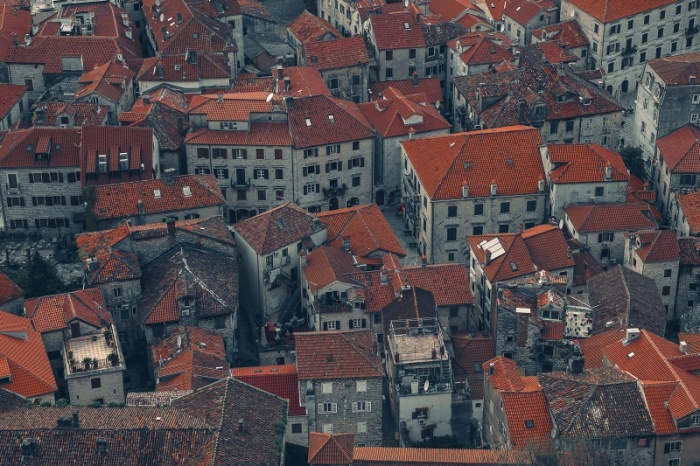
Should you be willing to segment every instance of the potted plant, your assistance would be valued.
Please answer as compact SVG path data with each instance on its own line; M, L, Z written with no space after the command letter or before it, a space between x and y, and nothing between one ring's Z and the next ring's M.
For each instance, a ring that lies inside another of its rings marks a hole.
M105 340L110 341L112 337L112 334L110 330L108 329L106 330L105 330L103 334L104 334Z
M86 370L90 368L90 363L91 365L92 359L89 357L85 357L82 361L83 364Z
M99 362L97 358L93 358L92 363L92 367L95 369L97 369L99 364Z
M112 366L117 366L119 362L119 358L118 356L114 351L107 356L107 358L112 364Z

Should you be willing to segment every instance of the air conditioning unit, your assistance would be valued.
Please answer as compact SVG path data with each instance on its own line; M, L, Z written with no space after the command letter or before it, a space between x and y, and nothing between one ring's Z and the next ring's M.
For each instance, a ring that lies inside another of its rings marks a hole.
M612 265L616 265L617 264L617 260L615 259L610 259L609 263Z
M186 317L190 316L190 309L183 309L181 312L181 316Z
M419 419L419 425L426 425L427 423L427 421L424 417L423 419Z
M474 125L474 129L476 130L480 130L482 129L482 125L480 124L476 124L478 125Z

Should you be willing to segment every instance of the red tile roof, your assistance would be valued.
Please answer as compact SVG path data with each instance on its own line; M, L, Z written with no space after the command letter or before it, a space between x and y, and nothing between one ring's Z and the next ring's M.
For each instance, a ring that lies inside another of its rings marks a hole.
M574 267L576 262L570 256L568 246L561 230L552 225L539 225L520 233L467 236L472 251L483 268L485 274L492 283L533 274L539 270L550 271ZM494 240L496 237L505 251L505 253L487 262L486 253L481 246L484 242Z
M0 117L4 118L12 109L22 97L27 90L27 86L0 83Z
M354 37L342 38L334 40L305 43L304 48L304 53L307 65L311 66L321 71L342 68L347 68L361 65L365 65L369 63L369 56L363 35Z
M700 333L695 333L679 332L678 337L679 341L685 341L688 345L690 351L688 352L691 353L700 354Z
M485 374L487 374L489 382L492 388L502 393L507 392L532 391L532 385L528 386L520 375L517 369L517 364L512 360L501 356L497 356L487 361L482 363L482 368Z
M556 8L556 6L549 0L512 0L505 3L503 15L507 16L519 24L525 26L537 15Z
M219 145L252 146L258 147L263 146L291 146L291 138L286 123L258 122L253 122L247 131L221 130L211 130L206 127L201 128L193 132L187 134L185 138L185 144L202 145Z
M274 18L262 4L256 0L238 0L241 10L244 15L262 19L272 22L276 23Z
M287 29L300 43L305 44L322 40L330 40L334 38L341 38L342 36L330 23L305 10L289 24Z
M85 233L76 237L76 242L80 251L87 280L90 285L122 280L137 279L141 277L141 270L137 255L129 251L123 251L115 247L130 235L129 225L125 223L115 229L97 232ZM96 261L97 267L91 270L95 265L89 265Z
M402 141L401 143L424 189L433 200L453 199L462 198L462 187L467 185L469 197L490 197L491 184L497 183L497 195L510 196L514 195L535 194L539 192L539 181L545 179L538 147L541 143L540 132L534 128L522 126L501 128Z
M139 214L138 207L141 200L145 214L163 213L187 209L200 208L223 205L225 201L217 182L213 175L185 175L174 177L171 185L162 179L151 180L91 187L94 201L88 208L91 214L98 220L116 219L134 216ZM160 190L160 197L156 197L154 191Z
M401 257L405 257L405 252L380 209L374 204L357 206L319 213L318 218L328 226L328 244L337 248L343 247L344 238L350 240L350 249L355 256L366 257L379 253L392 253Z
M460 53L459 57L465 64L470 65L495 64L505 61L511 62L515 60L513 55L507 50L510 48L511 42L509 38L500 32L473 32L448 42L448 46Z
M696 191L692 193L678 196L678 201L683 214L689 226L691 235L694 235L700 232L700 191Z
M603 368L603 354L604 348L613 343L619 341L625 337L625 329L614 329L591 336L587 338L579 340L581 351L585 357L585 369L598 368Z
M315 232L326 227L322 222L316 223L315 217L308 212L292 203L288 202L260 214L237 223L233 227L236 234L248 243L258 254L266 254L290 244L296 243L308 237Z
M378 14L370 16L370 27L378 50L389 50L413 48L426 48L426 40L419 19L419 15L411 12L401 12L390 14Z
M328 434L319 432L310 432L309 437L308 462L310 465L347 464L353 463L353 451L355 440L355 433Z
M629 181L629 175L621 156L617 153L596 144L551 144L546 147L552 166L552 170L550 174L551 181L555 183L585 183L607 181ZM610 165L610 179L606 178L606 169Z
M517 465L530 464L528 453L515 451L474 449L450 449L416 448L378 447L355 447L353 454L353 466L376 466L380 465L395 466L425 466L448 465L468 466L485 465Z
M79 99L84 98L92 94L98 94L116 103L120 101L128 85L133 79L136 74L123 64L114 62L108 62L89 71L84 71L78 81L82 86L77 89L75 93L75 99Z
M659 154L668 165L668 169L674 174L687 173L700 173L700 128L692 124L688 124L680 128L657 140Z
M267 101L268 93L264 92L250 92L246 93L234 93L217 95L205 94L192 96L187 113L195 115L205 115L208 121L248 121L251 112L262 113L268 113L273 111L273 103Z
M588 233L612 231L631 231L639 229L657 229L657 223L647 203L607 203L605 204L588 204L570 205L565 208L565 213L578 233Z
M605 270L599 263L590 253L589 250L581 249L577 252L572 252L572 257L575 263L572 285L575 286L583 285L593 276L604 271Z
M0 144L0 167L6 168L27 167L79 167L79 147L81 136L79 128L62 129L58 128L38 128L34 127L28 129L8 132ZM45 156L40 160L35 160L35 155L41 144L47 144L50 140L52 144L51 153L47 161Z
M13 38L22 41L26 33L31 31L32 20L30 10L26 8L20 8L20 1L15 0L5 1L0 4L0 61L5 61L6 54L13 46Z
M697 76L700 71L700 52L693 52L661 58L649 60L647 65L657 73L662 81L667 85L686 85L690 84L690 78Z
M434 132L442 130L446 132L451 126L429 102L424 94L405 95L392 87L387 87L383 93L383 99L358 105L359 109L380 135L386 138L401 136L406 137L412 133Z
M4 273L0 272L0 306L9 302L15 299L20 298L24 296L24 291L16 284Z
M153 132L152 128L147 128L116 126L83 126L81 136L81 183L85 186L134 182L154 179L154 150ZM107 172L101 172L99 168L99 154L106 155ZM121 153L127 153L127 162L123 168L120 163Z
M26 397L32 397L50 394L58 390L40 333L34 330L29 319L24 318L0 311L0 359L2 363L0 370L3 377L10 376L10 382L3 384L3 388L10 391Z
M172 82L189 82L207 79L222 79L230 77L230 68L222 54L198 54L196 63L189 60L185 54L153 57L144 59L137 73L137 80L141 82L155 82L159 83Z
M260 389L278 396L289 401L289 416L306 416L306 408L300 405L298 378L296 366L292 364L287 365L247 367L231 369L231 376L235 378Z
M454 22L468 29L474 25L477 21L481 22L485 25L488 25L487 20L477 17L482 15L481 11L477 8L468 0L444 0L436 2L431 2L429 6L430 12L434 14L439 15L446 21Z
M679 261L680 257L680 249L678 239L674 230L654 230L652 231L642 231L625 234L635 242L631 245L635 248L636 253L644 263Z
M649 0L642 2L631 2L627 0L568 0L571 5L587 13L599 21L606 23L612 22L658 8L676 3L676 0Z
M411 79L394 81L377 82L368 84L371 91L371 100L382 100L384 91L390 87L405 95L421 94L426 96L426 100L433 105L437 102L443 101L439 78L424 78L415 80Z
M451 335L453 341L454 351L454 367L455 377L464 377L471 374L483 374L482 367L483 363L492 359L495 357L495 341L492 337L488 337L478 334L473 336L465 332L453 332Z
M376 346L373 333L369 331L325 331L300 333L295 334L299 380L315 380L354 379L376 377L382 377L384 373L383 367Z
M540 390L530 392L506 392L501 394L504 409L508 425L508 440L514 448L532 448L532 445L551 443L551 436L553 425L544 392Z
M557 43L562 47L569 49L588 46L589 42L579 24L576 20L570 20L551 25L538 29L532 31L532 35L538 38L548 41L553 41Z
M61 116L71 116L74 120L75 126L92 125L101 125L106 124L108 113L110 110L108 106L89 102L72 102L53 101L49 102L38 102L32 121L35 126L59 126Z
M307 255L307 265L303 268L303 272L312 293L315 293L324 288L336 282L353 283L346 275L358 271L352 255L342 249L328 246L321 246Z
M421 288L431 292L435 300L436 305L441 307L452 306L461 306L473 303L473 297L470 287L465 285L469 282L468 275L468 270L465 264L431 264L424 267L420 266L407 267L403 268L403 272L410 286L416 288Z
M373 128L360 111L357 104L349 101L333 98L326 95L319 95L294 99L293 108L288 109L289 126L294 147L302 148L356 140L374 138L375 134ZM333 121L328 117L333 114ZM307 119L311 124L307 125Z
M98 328L114 322L112 316L107 310L102 290L98 288L91 288L68 293L42 297L26 300L25 305L26 315L32 322L33 328L40 333L44 333L67 329L70 323L76 319Z

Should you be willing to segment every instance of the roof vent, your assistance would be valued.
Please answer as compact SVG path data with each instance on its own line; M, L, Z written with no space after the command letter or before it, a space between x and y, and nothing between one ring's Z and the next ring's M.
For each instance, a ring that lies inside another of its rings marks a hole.
M36 440L33 438L26 438L22 441L21 445L22 459L25 460L33 459L36 453L37 447Z
M489 366L489 375L493 375L495 372L495 363L490 363Z
M696 84L696 76L692 75L688 77L689 84Z
M628 328L626 331L626 336L623 342L625 344L627 344L639 338L640 334L640 332L639 328Z
M495 196L497 193L497 184L494 182L492 182L490 188L490 192L491 196Z
M184 196L187 197L191 197L192 195L191 189L190 186L183 186L182 191Z
M469 196L469 186L467 185L463 185L462 188L462 197L464 198L468 198Z
M96 453L99 455L106 455L108 451L108 445L107 440L103 437L98 437L96 440Z
M683 341L680 341L679 347L679 351L683 354L687 354L688 348L687 342Z
M160 199L161 197L161 193L160 189L154 189L154 195L155 199Z
M238 433L244 433L244 419L242 418L241 417L238 421Z
M204 342L200 342L199 345L202 348L206 348L207 346L208 345Z

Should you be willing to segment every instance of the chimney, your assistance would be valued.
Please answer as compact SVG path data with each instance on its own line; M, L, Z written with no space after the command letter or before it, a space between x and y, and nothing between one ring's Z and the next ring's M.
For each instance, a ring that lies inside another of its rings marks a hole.
M382 285L386 285L388 282L387 277L387 273L386 269L382 269L380 273L380 284Z
M299 252L300 266L302 268L304 268L306 266L307 262L307 256L306 251L302 249L303 250Z
M605 166L604 171L604 176L605 180L609 180L611 179L612 171L612 167L610 162L608 161Z
M140 198L137 203L138 214L141 215L145 214L145 210L144 207L143 202Z
M626 331L626 336L623 342L625 345L639 338L640 334L640 332L639 328L628 328Z
M24 438L21 444L22 460L26 460L33 459L36 453L37 447L35 438Z
M17 46L19 45L19 41L17 36L16 33L13 33L12 35L12 39L13 45Z
M131 27L127 27L126 29L125 27L125 37L131 40L133 40L133 33Z
M151 97L150 95L146 95L142 97L143 103L145 105L150 105L151 101L150 102Z
M349 252L350 250L350 237L348 236L343 236L342 240L342 244L343 248L346 252Z
M242 418L241 417L238 421L238 433L244 433L244 419Z
M418 86L419 82L418 76L416 72L414 71L411 76L412 80L414 86Z
M103 437L98 437L96 440L96 453L99 455L105 455L108 451L108 444L105 438Z
M175 229L175 224L176 222L174 218L170 217L168 217L166 221L167 232L169 236L174 237L175 235L176 227Z
M683 354L688 354L688 350L687 343L684 341L680 341L679 347L679 351Z
M164 180L167 185L171 185L173 182L173 175L176 169L172 168L168 168L163 170Z
M315 215L312 220L312 229L313 231L317 231L320 230L321 226L320 221Z
M497 192L497 184L494 182L492 182L490 186L490 192L491 196L496 196Z
M570 358L568 366L569 372L572 374L582 374L584 369L585 361L584 357L577 357L575 358Z
M468 198L469 194L469 186L465 184L465 185L462 186L462 197L464 198Z
M79 414L77 410L74 410L72 413L72 424L74 428L78 428L80 427Z
M289 92L291 88L291 79L289 76L285 76L283 79L284 85L284 90L285 92Z
M696 84L696 76L691 75L688 79L690 85L691 84Z
M217 93L217 103L221 104L224 103L224 98L223 94L219 93L218 95Z
M494 375L495 371L495 363L490 363L489 366L489 375Z
M278 64L275 69L278 81L283 79L283 66L280 64Z
M426 267L427 265L427 260L426 256L422 255L420 257L421 263L421 267Z
M287 110L293 109L293 98L290 96L285 96L284 99L285 106Z
M27 46L31 45L32 41L32 36L29 34L25 34L24 39L25 45Z
M539 181L538 179L538 191L540 192L544 192L545 188L545 181L544 179L540 179Z

